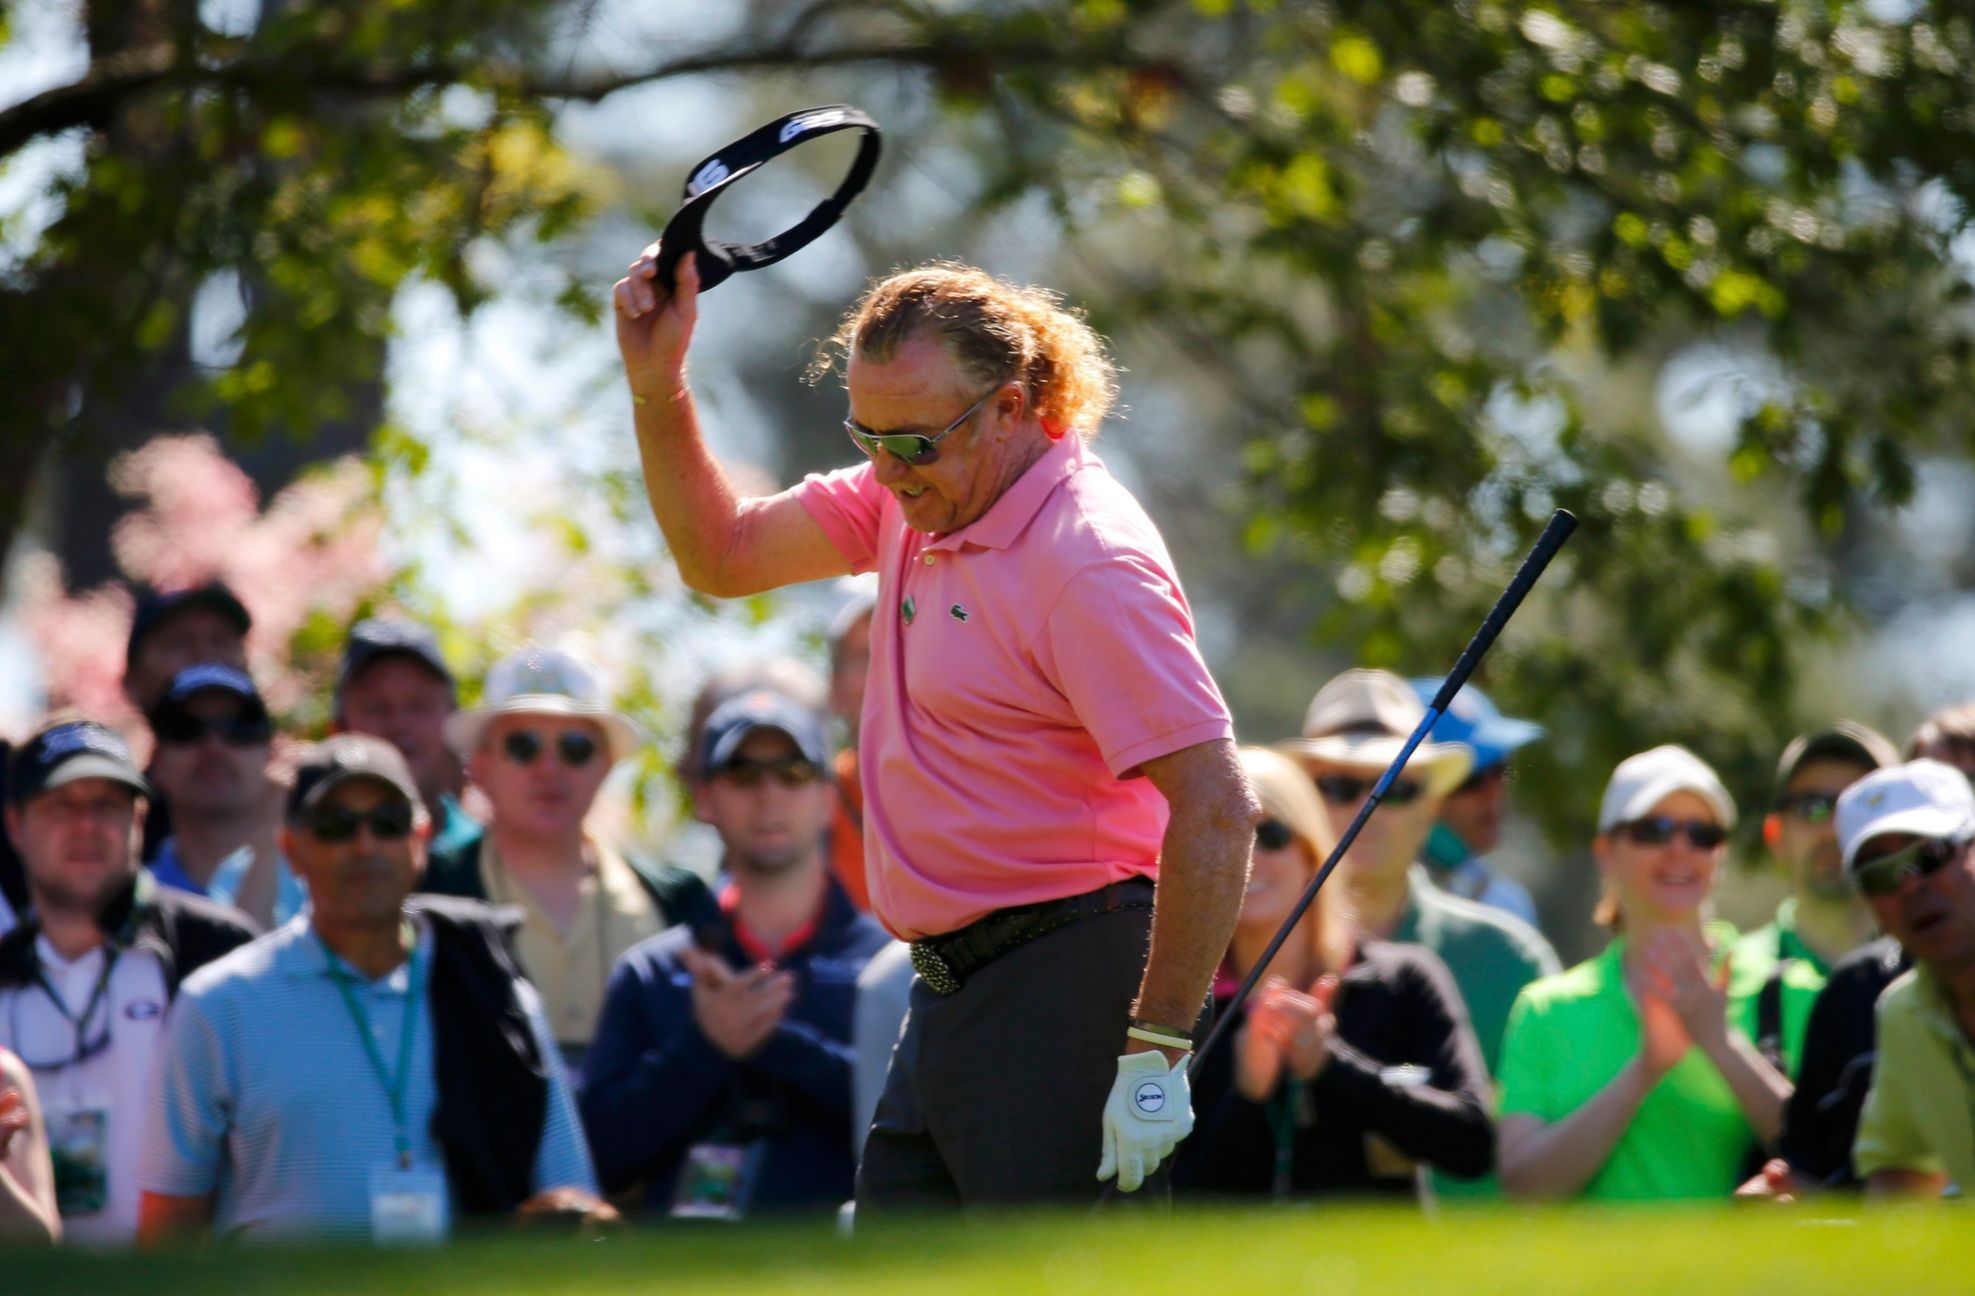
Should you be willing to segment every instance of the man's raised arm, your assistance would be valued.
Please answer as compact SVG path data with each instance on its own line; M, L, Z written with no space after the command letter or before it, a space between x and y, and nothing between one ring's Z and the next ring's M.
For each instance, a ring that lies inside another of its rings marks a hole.
M696 318L699 280L693 253L678 262L676 289L670 293L656 281L657 243L648 246L612 290L616 333L631 393L643 474L653 511L685 582L696 591L720 597L742 596L793 582L845 574L850 567L813 518L787 491L768 497L741 498L704 443L686 373L686 355Z

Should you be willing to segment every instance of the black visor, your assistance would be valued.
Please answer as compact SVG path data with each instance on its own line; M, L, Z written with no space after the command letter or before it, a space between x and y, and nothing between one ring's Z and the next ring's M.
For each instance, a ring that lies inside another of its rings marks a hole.
M736 272L758 269L785 258L814 240L835 223L851 200L862 191L874 171L880 151L878 124L859 109L846 105L827 105L800 110L769 123L698 163L684 187L684 202L663 230L657 280L670 290L677 262L686 252L696 252L701 291L709 290ZM751 246L706 240L702 228L708 208L731 184L769 160L809 140L847 128L863 132L856 158L838 189L797 224L769 239Z

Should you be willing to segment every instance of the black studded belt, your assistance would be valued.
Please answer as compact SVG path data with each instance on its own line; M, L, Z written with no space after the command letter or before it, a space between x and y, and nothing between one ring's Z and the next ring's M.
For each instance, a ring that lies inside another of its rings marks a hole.
M1148 910L1153 907L1155 890L1152 880L1140 877L1113 883L1092 892L1055 900L997 910L958 930L918 941L909 946L911 961L918 974L935 993L947 996L958 992L969 977L1009 951L1084 918L1125 910Z

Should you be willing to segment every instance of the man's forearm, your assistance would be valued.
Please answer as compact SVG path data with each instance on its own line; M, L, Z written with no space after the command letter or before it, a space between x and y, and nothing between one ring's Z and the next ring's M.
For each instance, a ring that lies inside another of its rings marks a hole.
M634 393L634 422L644 481L651 507L684 582L694 590L718 596L729 595L723 577L724 539L733 535L739 525L740 501L722 468L704 443L691 390L682 380L674 391Z
M1188 789L1168 795L1173 809L1162 846L1151 947L1134 1012L1139 1016L1169 1026L1190 1028L1199 1013L1214 974L1229 945L1245 888L1254 824L1260 811L1240 774L1232 743L1214 744L1212 767L1199 771ZM1146 1047L1132 1040L1130 1052Z

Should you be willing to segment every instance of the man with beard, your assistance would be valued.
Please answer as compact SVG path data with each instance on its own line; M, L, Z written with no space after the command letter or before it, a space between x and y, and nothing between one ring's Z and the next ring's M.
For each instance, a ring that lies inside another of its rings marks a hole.
M1762 826L1763 841L1785 873L1791 888L1772 922L1745 935L1734 945L1731 964L1737 993L1754 996L1753 1038L1777 1068L1793 1076L1801 1057L1806 1025L1815 999L1837 962L1875 935L1874 917L1852 886L1843 869L1834 812L1840 794L1873 770L1900 763L1897 752L1886 738L1864 725L1840 720L1828 728L1798 736L1786 747L1778 764L1775 798Z
M858 973L888 939L874 921L858 913L826 867L825 836L835 801L821 715L767 689L753 689L719 706L709 718L701 745L695 805L723 840L726 879L718 898L721 921L670 931L627 952L612 978L591 1056L583 1110L600 1176L610 1191L644 1183L646 1204L678 1217L731 1219L789 1210L834 1210L853 1192L851 1039Z
M276 840L279 804L268 802L268 770L274 731L271 717L251 677L229 665L208 661L177 672L146 717L157 743L150 775L173 809L173 831L147 863L154 877L165 885L234 906L262 926L278 925L301 910L307 895L280 854Z
M148 790L120 736L97 723L68 721L45 727L16 752L10 771L5 827L23 860L32 905L23 924L0 941L0 1043L25 1059L39 1092L55 1168L57 1197L66 1236L93 1242L127 1242L135 1236L139 1196L134 1175L148 1077L167 1005L186 974L249 940L254 933L236 914L197 897L158 885L137 866L135 848L139 805Z

